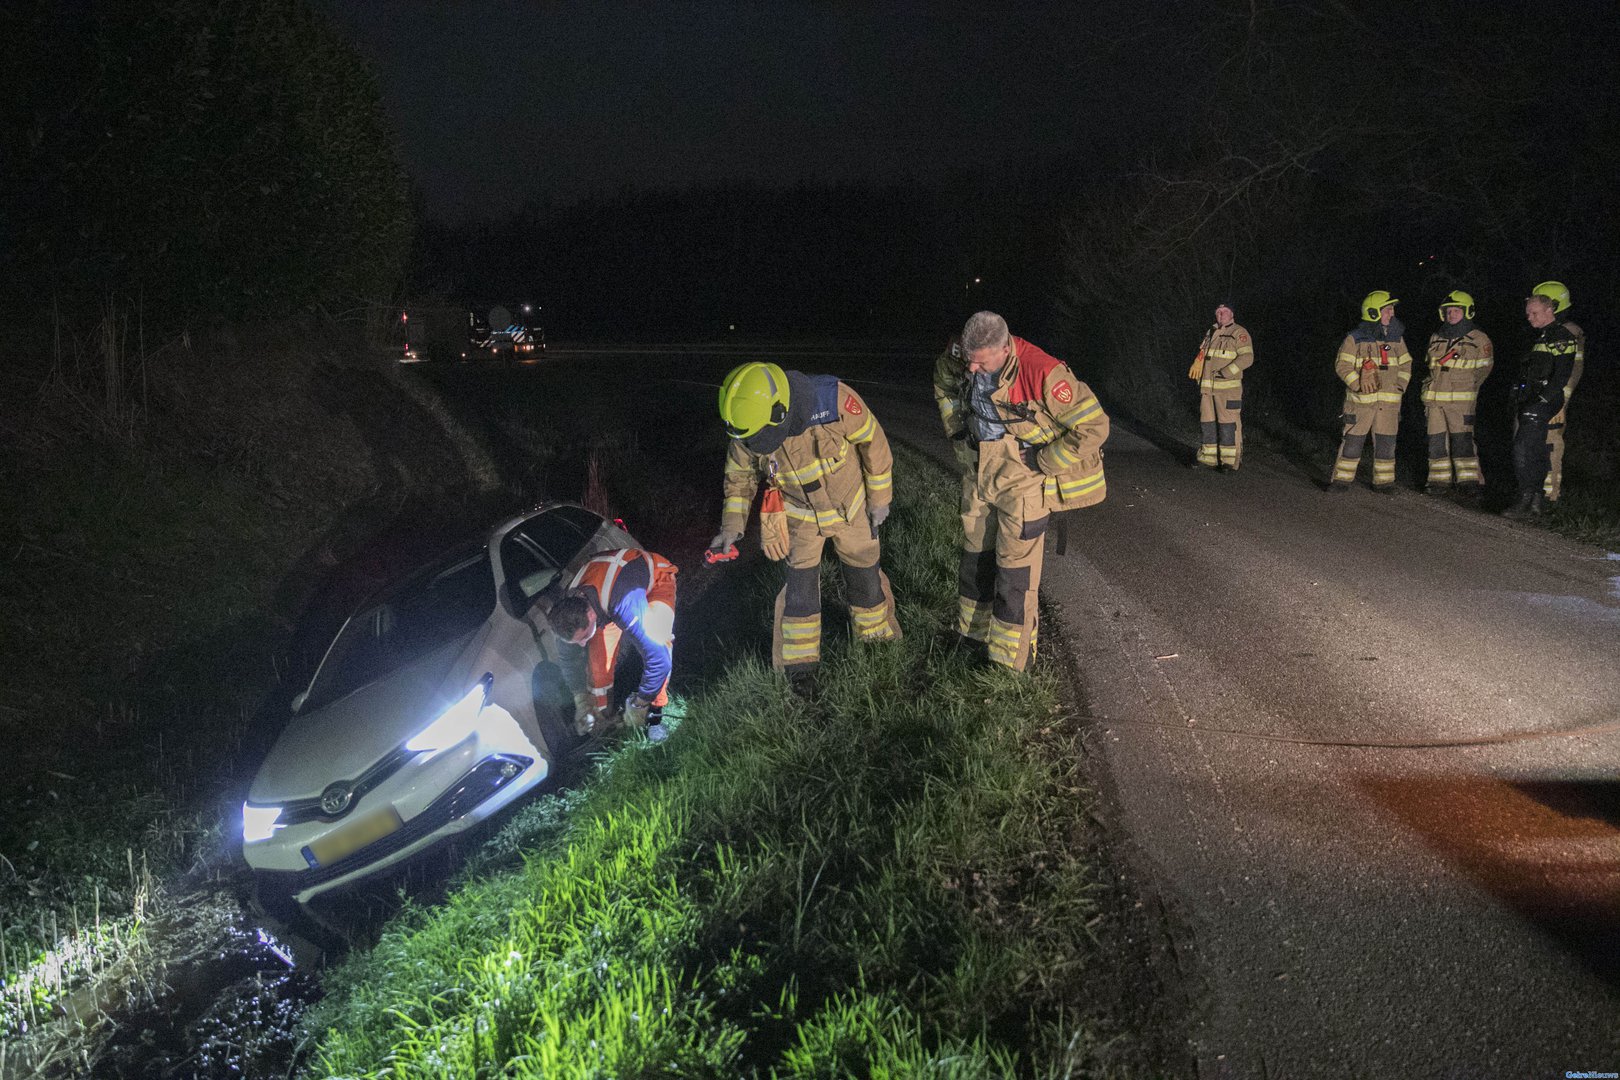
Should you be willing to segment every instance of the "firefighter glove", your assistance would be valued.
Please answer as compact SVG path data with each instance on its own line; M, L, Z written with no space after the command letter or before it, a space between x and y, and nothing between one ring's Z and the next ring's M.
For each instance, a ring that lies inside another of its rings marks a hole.
M868 511L871 524L874 531L888 518L891 508L889 504L877 505L869 504Z
M1029 469L1037 473L1042 473L1038 463L1039 447L1020 444L1020 457Z
M631 695L626 702L623 711L623 720L627 726L640 729L647 727L651 700L637 693Z
M761 545L766 557L774 561L780 561L786 558L789 552L790 540L784 501L779 488L772 487L766 490L761 501L760 513Z
M722 553L726 552L740 538L740 534L734 533L723 529L710 541L709 549Z
M1369 360L1363 364L1360 375L1358 392L1362 394L1371 394L1379 391L1379 378L1376 366L1373 361Z

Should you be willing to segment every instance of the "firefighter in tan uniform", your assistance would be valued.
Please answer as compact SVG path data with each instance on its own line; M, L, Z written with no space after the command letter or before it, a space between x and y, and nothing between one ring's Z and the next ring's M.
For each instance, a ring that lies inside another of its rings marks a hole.
M1373 438L1373 490L1392 494L1395 480L1395 453L1402 397L1411 377L1412 359L1403 338L1404 327L1394 314L1398 300L1382 289L1367 294L1362 303L1362 322L1348 334L1339 347L1334 370L1347 389L1342 415L1343 438L1328 491L1346 492L1355 479L1369 433Z
M1235 313L1230 304L1222 303L1215 309L1214 324L1205 334L1188 376L1198 382L1200 397L1201 444L1196 459L1196 465L1224 471L1237 471L1241 460L1242 438L1241 415L1243 373L1255 360L1251 334L1234 321Z
M1573 370L1565 388L1564 405L1548 424L1548 442L1551 463L1543 487L1544 503L1557 503L1561 493L1561 478L1568 403L1583 373L1585 339L1583 330L1564 315L1572 303L1569 290L1563 283L1556 281L1545 281L1534 287L1533 294L1546 296L1553 301L1557 320L1569 332L1576 342L1576 351Z
M820 565L825 543L830 540L842 565L854 633L862 641L898 640L901 636L889 582L879 566L880 546L875 530L890 513L893 457L884 430L858 394L834 376L807 375L757 361L736 367L721 384L719 411L732 438L725 466L721 530L710 547L722 553L744 534L749 512L762 478L768 487L762 512L762 543L769 558L787 560L786 580L776 599L772 664L805 690L821 657Z
M1028 342L1010 335L1005 320L988 311L970 317L960 337L937 361L934 382L942 420L963 467L962 519L964 539L959 576L958 632L967 640L985 645L990 660L1023 671L1035 653L1038 626L1037 598L1043 557L1043 540L1052 514L1102 502L1106 492L1101 449L1110 425L1096 397L1063 363Z
M1494 358L1491 340L1472 322L1476 307L1470 293L1453 289L1438 308L1443 324L1432 334L1427 347L1428 372L1422 384L1421 399L1426 409L1429 463L1425 492L1432 495L1446 494L1454 483L1459 491L1471 495L1481 491L1482 481L1474 433L1478 391L1492 369Z

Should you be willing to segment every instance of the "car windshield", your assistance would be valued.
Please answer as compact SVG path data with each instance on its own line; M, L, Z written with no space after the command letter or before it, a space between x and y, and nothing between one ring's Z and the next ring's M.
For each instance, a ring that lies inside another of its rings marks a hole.
M303 709L315 708L335 700L420 657L475 630L489 618L496 604L495 585L487 549L482 547L461 550L419 573L350 618L331 646L314 680Z

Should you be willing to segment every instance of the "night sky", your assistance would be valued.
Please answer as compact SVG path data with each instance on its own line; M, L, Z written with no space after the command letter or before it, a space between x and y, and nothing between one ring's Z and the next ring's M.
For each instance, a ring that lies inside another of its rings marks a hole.
M1117 20L1074 5L1002 5L970 17L945 14L939 5L863 5L830 2L605 4L600 1L537 3L330 0L340 25L374 63L411 172L435 217L497 219L529 201L571 201L596 192L718 184L928 180L1005 163L1014 168L1108 143L1122 124L1139 127L1174 109L1160 69L1139 66ZM1125 83L1139 87L1160 83L1142 106L1120 107Z

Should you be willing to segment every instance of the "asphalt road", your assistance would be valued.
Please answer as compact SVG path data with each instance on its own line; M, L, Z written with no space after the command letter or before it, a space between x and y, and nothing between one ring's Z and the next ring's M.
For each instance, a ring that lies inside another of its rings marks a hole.
M1194 981L1193 1052L1204 1077L1563 1077L1568 1070L1620 1071L1620 730L1554 734L1620 724L1620 557L1416 493L1327 495L1293 463L1254 453L1234 476L1189 470L1181 457L1117 426L1105 450L1110 495L1102 506L1077 513L1066 559L1048 549L1042 590L1082 671L1094 747L1132 873L1172 911L1181 969ZM921 392L856 380L893 435L943 454L936 416Z

